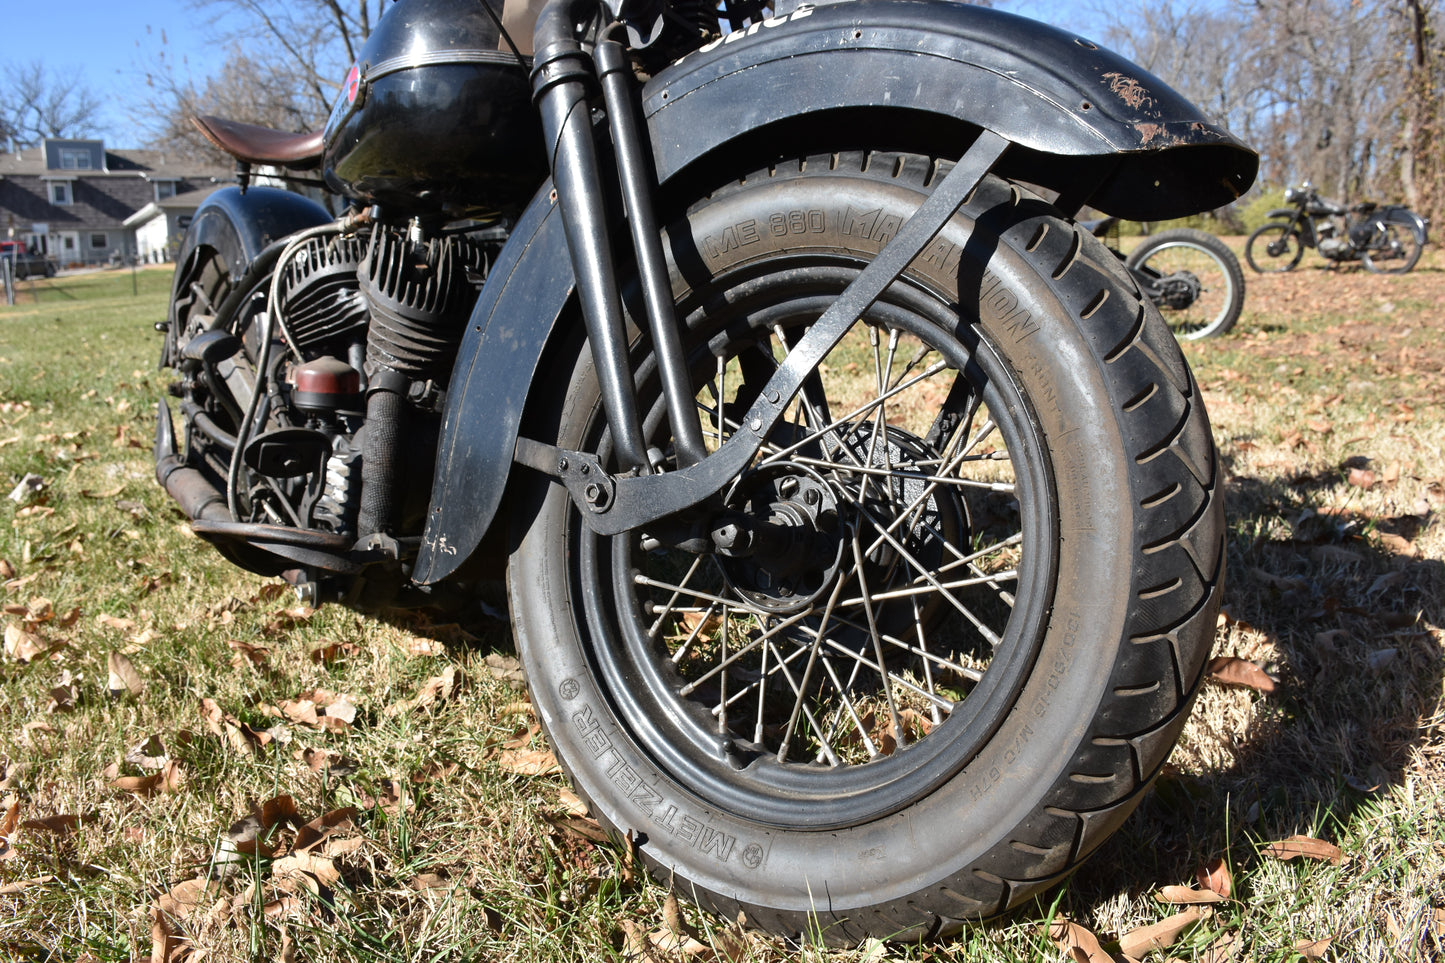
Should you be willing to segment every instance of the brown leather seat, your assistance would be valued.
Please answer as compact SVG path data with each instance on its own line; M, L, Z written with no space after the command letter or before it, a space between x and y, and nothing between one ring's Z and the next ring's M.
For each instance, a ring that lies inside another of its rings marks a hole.
M208 140L220 149L246 163L277 166L300 170L312 169L319 165L323 149L323 133L319 131L308 133L290 133L250 124L233 121L210 115L192 116L192 122Z

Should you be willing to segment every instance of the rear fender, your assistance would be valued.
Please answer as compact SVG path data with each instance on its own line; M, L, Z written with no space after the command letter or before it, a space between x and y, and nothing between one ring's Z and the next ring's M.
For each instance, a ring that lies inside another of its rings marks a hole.
M1058 192L1109 214L1135 220L1159 220L1211 209L1236 199L1253 182L1258 157L1155 77L1089 41L1013 15L967 4L892 0L855 0L823 6L802 5L790 15L766 20L690 55L656 75L641 92L654 163L663 194L688 199L682 185L714 183L785 156L855 148L907 150L957 158L981 127L999 133L1012 145L994 171ZM452 374L428 523L413 577L424 585L440 581L463 566L487 533L500 507L533 379L571 295L573 281L565 240L548 184L544 184L518 224L478 301Z
M1388 222L1401 224L1413 231L1422 245L1428 242L1428 221L1408 208L1397 205L1392 205L1385 208L1382 214L1382 219Z

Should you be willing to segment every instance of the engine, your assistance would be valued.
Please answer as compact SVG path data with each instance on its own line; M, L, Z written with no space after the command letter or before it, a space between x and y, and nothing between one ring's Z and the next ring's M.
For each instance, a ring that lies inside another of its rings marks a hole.
M423 239L416 231L378 227L363 235L314 237L286 256L277 273L272 351L262 385L271 406L262 429L244 439L243 463L251 471L238 480L243 513L251 523L285 525L344 537L362 552L395 559L405 555L422 530L448 376L495 241L456 233ZM251 357L263 357L259 344L248 344ZM259 341L261 325L251 325L249 336Z

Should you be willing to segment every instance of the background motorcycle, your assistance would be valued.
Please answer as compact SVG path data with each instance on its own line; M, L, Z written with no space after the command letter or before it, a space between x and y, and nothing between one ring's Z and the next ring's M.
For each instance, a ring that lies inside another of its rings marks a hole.
M1290 271L1301 261L1305 247L1315 247L1325 258L1337 262L1361 260L1367 269L1377 273L1404 274L1416 266L1427 238L1427 221L1404 206L1361 203L1348 208L1321 198L1310 183L1286 189L1285 200L1294 207L1271 210L1269 216L1275 219L1252 232L1245 245L1246 260L1257 273Z
M1187 228L1176 228L1153 234L1140 243L1127 257L1119 251L1116 242L1113 248L1130 272L1143 293L1160 309L1177 338L1191 340L1219 336L1230 330L1238 319L1244 303L1245 281L1238 259L1220 239L1206 232ZM1087 228L1098 237L1107 239L1117 226L1118 218L1107 218L1086 223Z
M367 607L426 604L461 612L504 566L514 630L539 719L592 813L686 896L777 933L842 942L935 935L1012 906L1072 871L1136 805L1184 724L1214 633L1224 557L1221 480L1199 392L1167 328L1103 246L1068 218L1083 205L1140 220L1218 207L1249 185L1258 159L1154 78L1083 39L979 6L875 0L773 9L730 4L723 37L711 2L656 7L559 0L531 13L460 0L400 0L369 38L323 133L290 135L205 117L202 128L243 162L314 170L353 207L339 219L299 196L268 188L219 190L197 211L180 258L164 346L185 431L159 406L156 474L206 539L241 566L286 577L309 597Z

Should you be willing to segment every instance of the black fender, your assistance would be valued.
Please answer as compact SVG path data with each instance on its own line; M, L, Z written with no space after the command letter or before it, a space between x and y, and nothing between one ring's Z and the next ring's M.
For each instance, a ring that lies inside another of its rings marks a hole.
M1154 76L1083 38L994 9L936 0L854 0L819 6L805 5L696 51L653 77L641 94L658 180L664 190L791 154L854 147L909 150L957 157L981 127L1001 134L1011 145L995 172L1052 190L1117 217L1155 221L1211 209L1236 199L1254 181L1258 157ZM501 504L527 400L539 362L572 292L567 247L548 182L520 220L479 298L452 374L428 523L412 577L429 585L457 571L484 539Z
M1428 242L1428 220L1406 207L1399 205L1388 205L1381 211L1377 212L1377 218L1389 223L1397 223L1405 226L1415 234L1422 245Z
M1268 212L1267 218L1277 218L1292 219L1297 215L1297 208L1283 208L1281 209L1273 209Z
M323 206L299 194L274 188L255 186L245 190L232 186L215 191L203 201L194 214L177 259L179 263L184 263L192 251L199 247L209 247L222 253L234 270L244 270L272 243L298 231L335 220Z
M269 187L251 187L246 190L231 185L215 191L198 206L178 251L168 310L166 341L160 362L162 366L173 363L176 344L176 304L193 278L191 270L197 259L208 251L216 252L228 268L233 284L255 267L265 251L277 242L298 231L335 220L323 206L301 195Z

